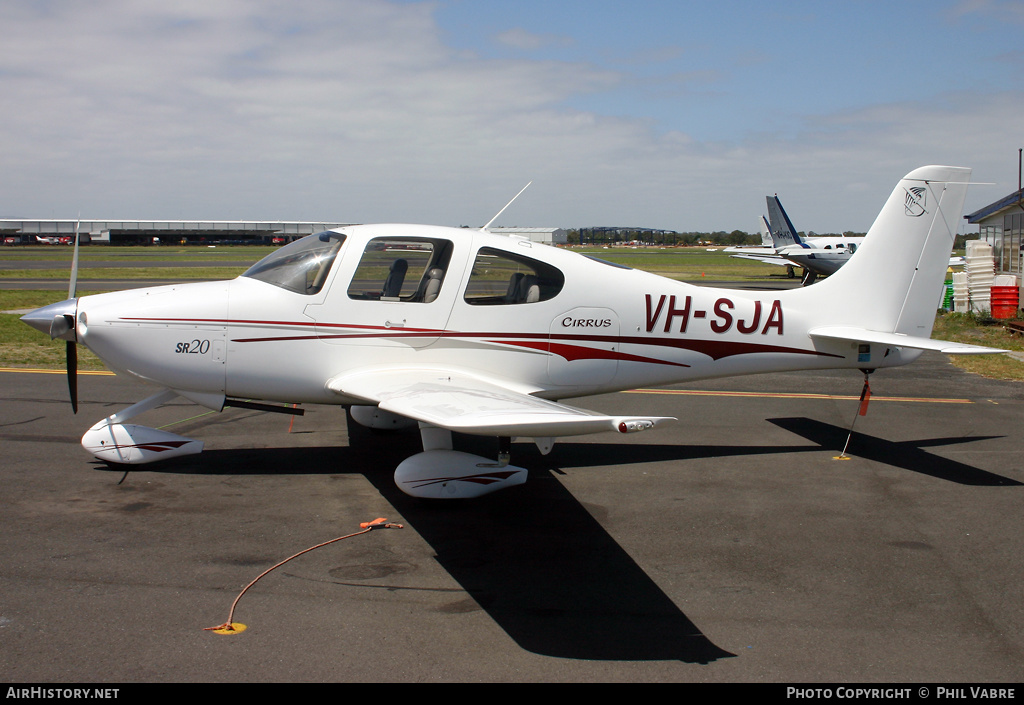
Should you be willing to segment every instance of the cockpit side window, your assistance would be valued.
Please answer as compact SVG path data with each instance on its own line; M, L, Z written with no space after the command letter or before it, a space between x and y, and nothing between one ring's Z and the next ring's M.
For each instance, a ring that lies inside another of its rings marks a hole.
M299 294L310 295L318 293L323 287L329 272L345 239L345 234L329 231L325 231L293 242L262 259L242 274L242 276L262 281Z
M564 285L564 276L561 271L545 263L526 257L491 248L481 248L477 255L463 299L471 305L505 305L531 303L549 300L558 294Z
M436 299L440 291L452 252L452 242L441 239L385 237L371 240L367 245L348 289L348 296L353 299L429 303Z

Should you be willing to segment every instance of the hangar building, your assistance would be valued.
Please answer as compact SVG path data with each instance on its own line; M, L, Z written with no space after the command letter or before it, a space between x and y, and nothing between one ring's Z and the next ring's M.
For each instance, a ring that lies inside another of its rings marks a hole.
M1015 192L968 215L964 216L968 224L979 225L979 239L989 242L993 247L995 262L995 268L998 273L1016 274L1019 281L1024 273L1024 210L1024 189Z
M276 244L326 230L351 224L345 223L290 221L269 222L257 221L179 221L157 220L89 220L60 219L48 220L0 219L0 236L5 244L34 244L38 238L70 242L78 225L82 242L123 245L152 244L156 242L167 244ZM491 227L489 231L499 234L524 237L532 241L552 245L567 244L567 232L564 228Z
M8 244L33 243L39 238L72 238L78 223L82 242L87 242L119 245L152 244L155 238L166 244L180 244L184 242L191 244L268 244L290 240L348 224L319 222L205 221L115 220L83 220L65 219L43 220L0 219L0 234Z
M534 242L550 245L563 245L568 243L567 230L560 228L518 227L492 227L488 229L491 233L513 236L518 236L527 238Z

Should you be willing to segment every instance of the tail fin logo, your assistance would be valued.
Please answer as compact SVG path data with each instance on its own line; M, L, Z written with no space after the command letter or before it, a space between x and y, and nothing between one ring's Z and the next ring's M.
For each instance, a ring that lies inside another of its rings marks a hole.
M914 187L906 189L905 208L905 214L910 217L921 217L926 211L925 205L926 201L926 187Z

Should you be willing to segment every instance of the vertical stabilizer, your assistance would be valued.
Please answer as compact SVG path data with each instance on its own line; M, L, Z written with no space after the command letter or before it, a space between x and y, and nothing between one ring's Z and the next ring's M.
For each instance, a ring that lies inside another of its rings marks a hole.
M759 218L759 226L761 237L761 243L763 247L774 247L774 245L768 221L761 215Z
M776 195L766 197L769 216L770 229L774 245L776 249L794 245L801 245L802 241Z
M926 338L930 336L971 173L969 167L927 166L912 171L897 184L856 253L839 271L814 287L817 299L833 309L823 319L827 325L855 325L874 331Z

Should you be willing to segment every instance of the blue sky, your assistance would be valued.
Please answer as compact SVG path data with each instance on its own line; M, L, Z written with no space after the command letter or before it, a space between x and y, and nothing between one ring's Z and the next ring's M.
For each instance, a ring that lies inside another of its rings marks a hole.
M0 214L23 217L270 219L482 224L531 179L534 185L504 214L498 224L548 226L628 225L686 230L754 230L767 194L778 193L798 228L820 232L867 229L898 177L927 162L973 166L975 181L997 183L971 189L968 212L1016 189L1018 148L1024 145L1024 49L1024 3L1001 0L945 0L937 2L669 2L300 0L288 3L254 0L147 2L116 0L50 1L8 0L0 6L6 41L0 47L0 155Z
M929 11L913 3L743 2L694 3L676 2L453 2L443 5L436 18L451 44L488 58L547 60L588 63L622 75L615 89L592 97L577 96L569 103L575 108L654 118L659 129L684 131L701 140L733 139L738 135L761 131L794 133L803 117L856 108L866 104L925 99L953 88L997 89L1008 87L1022 65L1008 26L1001 47L998 38L1002 21L1024 20L1024 4L929 2ZM516 17L516 28L508 30L507 17ZM923 68L946 63L945 71Z

